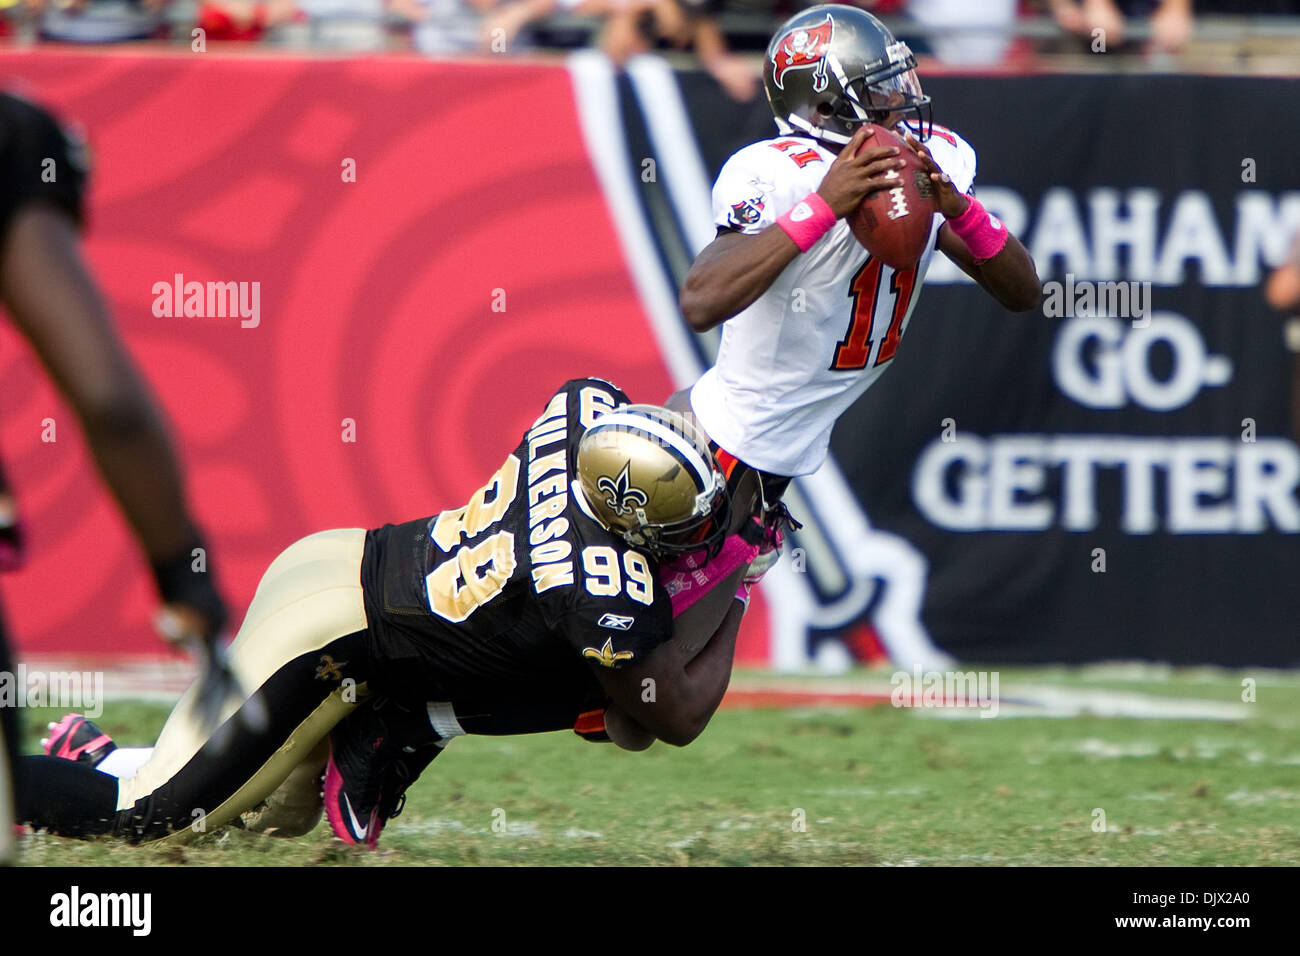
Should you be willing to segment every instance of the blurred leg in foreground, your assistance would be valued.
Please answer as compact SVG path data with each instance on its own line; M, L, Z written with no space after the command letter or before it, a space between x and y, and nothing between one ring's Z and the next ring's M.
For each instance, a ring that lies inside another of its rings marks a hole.
M81 256L79 232L86 172L83 147L42 109L19 98L0 94L0 298L16 326L78 418L98 468L148 558L162 603L155 625L169 641L198 649L211 699L219 701L230 681L221 660L218 637L227 620L226 607L217 590L206 545L185 500L179 462L156 402L112 326L105 303ZM21 538L11 496L5 491L0 506L6 565L18 563ZM5 714L6 741L12 748L15 721Z

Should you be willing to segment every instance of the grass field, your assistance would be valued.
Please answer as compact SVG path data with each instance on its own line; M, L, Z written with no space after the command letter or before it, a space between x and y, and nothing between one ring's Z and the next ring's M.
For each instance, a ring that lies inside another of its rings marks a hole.
M1172 672L1134 667L1087 670L1001 670L1002 698L1074 692L1076 702L1112 692L1163 701L1187 700L1235 704L1245 716L1238 720L1012 716L988 719L933 709L896 709L888 705L835 708L752 709L736 706L751 686L831 687L815 679L782 682L760 675L738 674L732 688L740 691L697 742L681 751L659 744L639 755L585 742L571 734L457 740L409 791L405 811L386 828L377 853L345 846L332 839L324 822L310 836L288 841L227 829L184 848L131 848L111 840L79 842L38 834L24 838L22 862L31 865L907 865L996 864L1137 865L1300 864L1300 673ZM168 712L164 706L123 701L108 704L100 724L122 744L149 745ZM58 713L27 711L27 752L37 750L38 728ZM860 672L834 681L833 687L888 683L890 674ZM1254 678L1256 701L1242 705L1242 677Z

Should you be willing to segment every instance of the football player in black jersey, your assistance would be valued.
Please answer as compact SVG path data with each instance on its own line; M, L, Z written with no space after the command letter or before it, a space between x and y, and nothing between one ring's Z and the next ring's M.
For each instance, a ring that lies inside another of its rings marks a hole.
M193 714L193 689L181 699L144 764L118 778L79 762L46 757L23 757L32 786L18 808L22 821L71 836L113 832L132 841L187 837L245 816L245 824L289 834L311 829L321 809L292 825L271 821L286 780L317 789L324 771L325 808L335 832L346 841L373 845L384 822L398 811L404 789L452 737L462 734L538 731L574 727L575 716L612 700L620 721L609 734L635 750L649 738L685 746L707 725L727 686L743 602L732 599L737 578L756 549L732 533L727 486L702 436L685 417L656 406L629 405L627 396L605 381L585 379L567 382L553 397L512 454L465 506L402 524L323 532L298 541L273 561L260 583L229 656L244 693L227 701L216 734L202 735ZM375 745L374 727L387 723L401 742L400 754L380 763L357 758ZM678 631L688 623L703 636L674 641L674 614ZM707 575L727 570L701 598Z
M162 603L157 623L164 636L177 643L193 643L203 650L212 680L206 684L219 696L221 675L217 637L225 624L226 608L215 586L210 554L205 554L206 571L192 571L193 549L205 546L185 500L179 464L155 400L112 327L106 305L80 254L78 228L83 220L83 195L87 174L84 146L40 107L12 95L0 94L0 301L78 417L96 464L150 560ZM16 717L13 707L0 708L5 747L0 747L0 861L6 857L13 830L9 822L9 785L5 771L17 754ZM17 565L21 558L21 532L11 494L0 475L0 570ZM0 621L0 670L11 670Z

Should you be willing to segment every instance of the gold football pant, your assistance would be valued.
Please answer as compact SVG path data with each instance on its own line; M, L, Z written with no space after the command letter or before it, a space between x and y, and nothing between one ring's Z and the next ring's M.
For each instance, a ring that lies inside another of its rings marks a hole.
M283 551L266 570L227 658L241 690L223 703L216 732L203 734L198 706L199 686L191 686L171 713L149 758L131 778L119 780L116 831L130 839L151 840L174 834L180 841L224 825L266 799L324 739L333 727L365 699L370 671L370 643L360 579L365 530L347 529L321 532L302 539Z

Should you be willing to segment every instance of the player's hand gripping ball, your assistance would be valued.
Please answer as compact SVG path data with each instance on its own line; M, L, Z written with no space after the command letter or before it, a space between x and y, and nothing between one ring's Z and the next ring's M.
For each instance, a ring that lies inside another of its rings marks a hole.
M932 178L933 173L942 174L924 149L909 135L907 143L891 131L879 126L872 126L872 134L859 149L898 146L902 167L886 171L882 178L890 183L869 193L847 220L855 237L875 257L891 268L899 270L914 267L920 260L929 241L934 215L939 209L940 182Z

